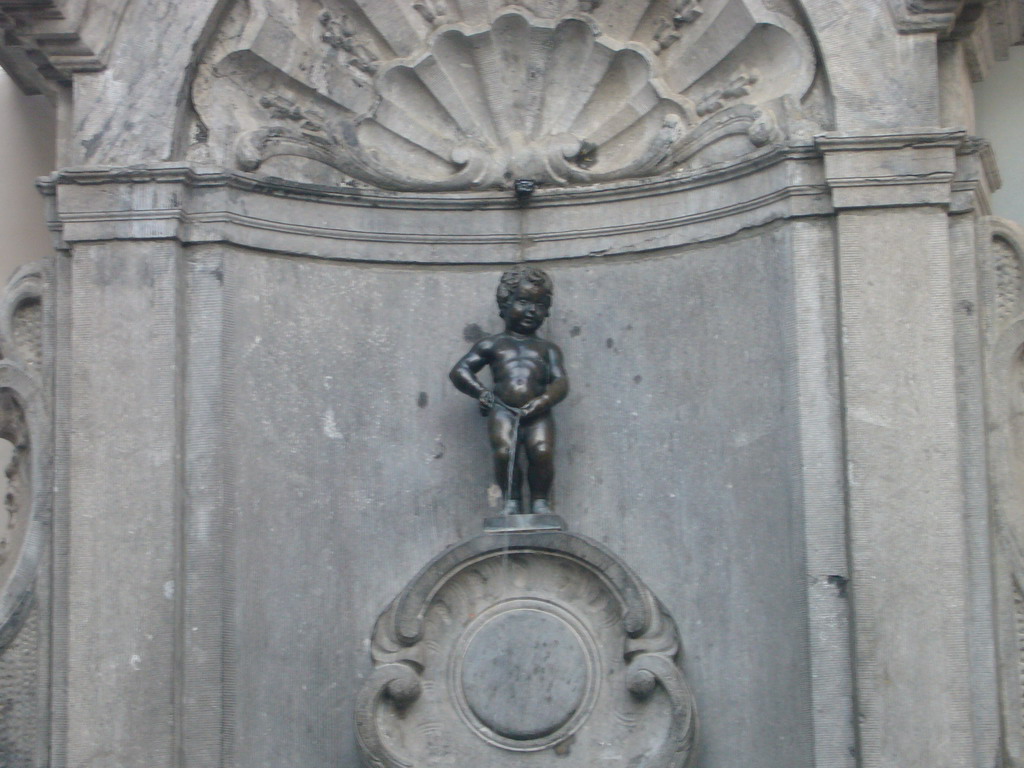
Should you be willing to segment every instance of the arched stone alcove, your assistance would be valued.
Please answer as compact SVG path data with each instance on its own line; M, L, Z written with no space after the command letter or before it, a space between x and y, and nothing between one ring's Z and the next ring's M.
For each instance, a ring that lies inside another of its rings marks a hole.
M5 56L60 102L60 167L41 184L58 250L43 270L41 402L52 403L54 512L35 598L49 624L22 623L18 638L52 661L38 740L54 768L109 762L129 766L354 766L358 758L355 706L367 678L394 653L416 675L414 651L438 662L434 647L396 649L375 618L437 553L476 534L495 501L486 438L474 406L444 376L471 343L503 327L493 302L498 275L517 262L544 266L556 284L543 334L564 349L573 388L558 410L555 503L571 531L626 562L672 618L651 635L687 648L653 653L666 681L685 674L702 729L648 722L669 764L682 744L698 768L994 764L1008 742L999 698L990 576L1002 567L991 547L997 452L1015 453L1012 429L986 431L997 367L992 346L1018 315L1019 270L992 266L984 212L997 177L987 148L957 117L978 44L1020 39L1009 0L981 4L944 0L522 0L179 0L1 3ZM530 626L571 643L568 695L543 718L510 721L490 702L489 675L434 663L425 684L457 670L455 718L474 750L527 733L530 746L508 763L557 761L582 712L604 696L667 719L691 707L651 673L598 692L597 659L630 664L611 611L583 631L564 604L548 615L525 593L515 615L478 621L472 599L460 616L468 634L439 632L485 667L474 633ZM384 702L378 735L404 755L402 723L435 720ZM564 573L598 574L579 562L519 579L562 600ZM477 589L503 562L453 576L452 592ZM616 761L613 745L592 741L577 754ZM413 702L407 675L379 695ZM444 716L445 697L424 695Z

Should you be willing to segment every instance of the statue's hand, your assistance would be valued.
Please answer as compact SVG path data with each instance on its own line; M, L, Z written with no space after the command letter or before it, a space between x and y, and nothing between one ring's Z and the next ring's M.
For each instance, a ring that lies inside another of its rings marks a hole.
M489 390L485 390L479 395L478 399L481 415L487 415L492 410L495 405L495 395Z
M537 397L526 403L520 410L520 414L521 418L526 419L541 415L548 410L548 405L546 399L542 397Z

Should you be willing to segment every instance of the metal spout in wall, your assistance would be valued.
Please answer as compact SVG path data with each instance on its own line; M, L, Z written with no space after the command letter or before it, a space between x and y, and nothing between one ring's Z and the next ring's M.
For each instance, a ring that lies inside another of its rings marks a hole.
M529 202L532 195L536 189L537 183L531 179L516 179L514 183L514 191L516 198L520 205L525 207Z

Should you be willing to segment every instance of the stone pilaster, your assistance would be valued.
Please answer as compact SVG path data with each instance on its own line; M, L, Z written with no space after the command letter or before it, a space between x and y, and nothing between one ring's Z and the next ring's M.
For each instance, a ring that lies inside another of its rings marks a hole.
M72 251L72 294L69 521L67 679L67 765L171 766L174 752L177 567L179 495L177 469L177 318L178 248L169 241L81 244Z
M975 763L969 655L969 573L963 465L959 431L957 354L953 312L953 278L948 210L960 136L949 131L821 138L837 213L839 303L842 357L855 678L861 766L967 766Z

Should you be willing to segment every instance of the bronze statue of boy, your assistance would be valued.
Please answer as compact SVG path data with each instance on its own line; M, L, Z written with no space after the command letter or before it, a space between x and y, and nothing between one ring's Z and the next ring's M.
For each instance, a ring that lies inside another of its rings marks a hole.
M488 415L488 429L493 452L495 476L505 498L504 514L522 514L522 482L517 453L519 443L525 447L532 514L550 514L549 496L554 476L554 423L550 409L568 395L569 385L558 346L534 335L549 313L553 290L551 278L540 268L522 266L506 271L501 277L497 293L498 312L505 322L505 331L482 339L451 369L450 378L458 390L478 399L482 412ZM486 366L490 366L494 390L488 389L475 375Z

